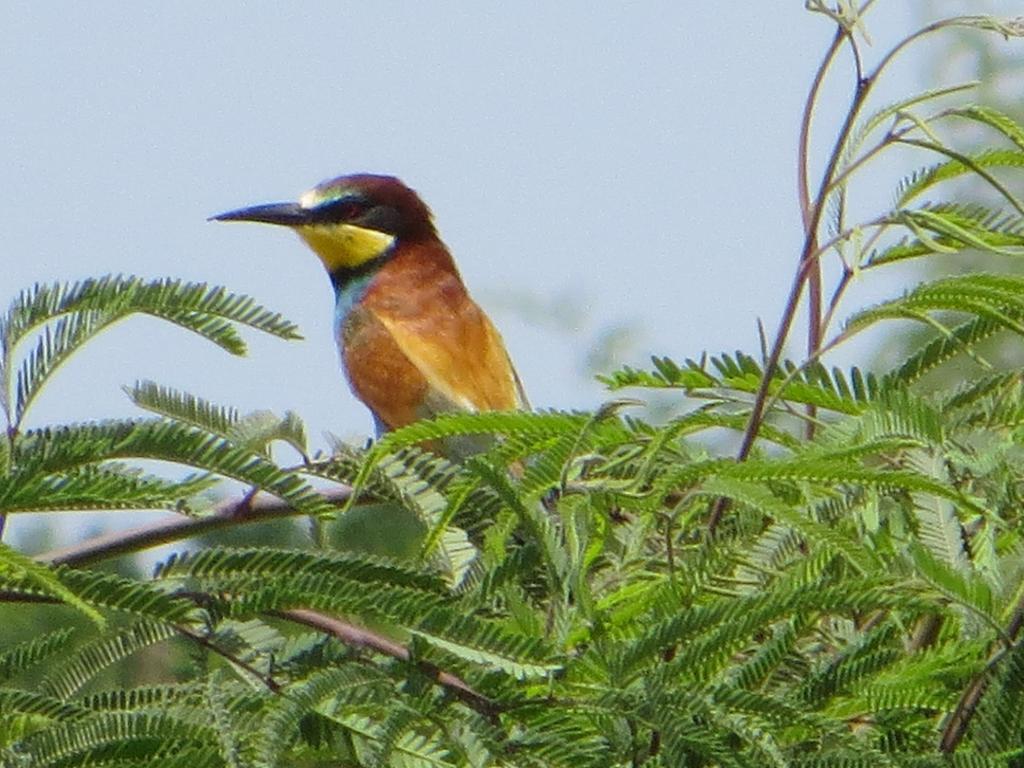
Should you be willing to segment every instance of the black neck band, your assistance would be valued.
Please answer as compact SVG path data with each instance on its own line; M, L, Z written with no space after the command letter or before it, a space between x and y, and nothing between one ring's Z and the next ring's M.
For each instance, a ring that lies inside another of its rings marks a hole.
M341 291L349 284L373 273L383 265L390 255L390 250L356 267L349 268L345 266L334 270L329 273L331 281L336 291Z

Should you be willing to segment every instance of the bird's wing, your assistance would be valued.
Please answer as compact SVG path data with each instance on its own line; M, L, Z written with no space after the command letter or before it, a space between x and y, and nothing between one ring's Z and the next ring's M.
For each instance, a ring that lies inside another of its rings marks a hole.
M377 317L398 348L425 380L427 388L421 407L420 417L456 410L475 411L524 409L528 406L522 386L499 334L487 316L472 303L469 308L446 322L424 325L378 314Z

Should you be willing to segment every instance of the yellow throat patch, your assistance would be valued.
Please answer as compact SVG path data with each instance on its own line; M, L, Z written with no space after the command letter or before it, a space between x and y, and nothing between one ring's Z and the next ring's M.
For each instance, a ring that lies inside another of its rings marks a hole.
M386 253L393 245L395 240L394 236L383 232L342 223L343 224L319 224L294 227L300 236L318 256L328 271L332 272L341 269L354 269Z

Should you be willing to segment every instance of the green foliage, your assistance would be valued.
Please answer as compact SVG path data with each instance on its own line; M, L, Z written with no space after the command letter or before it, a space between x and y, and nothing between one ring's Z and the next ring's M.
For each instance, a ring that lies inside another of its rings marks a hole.
M330 456L308 456L304 425L296 415L248 414L146 381L126 390L147 417L23 429L24 414L64 360L103 329L135 312L163 318L241 354L237 324L292 339L295 327L246 298L203 286L119 277L35 288L20 295L0 321L0 397L7 428L0 442L0 515L140 508L168 510L168 521L32 558L0 543L0 595L27 616L43 602L69 625L0 649L0 764L20 767L183 766L892 766L1024 764L1024 492L1024 381L1018 371L991 370L977 347L999 333L1017 345L1024 330L1024 281L1010 275L967 273L931 280L854 314L828 338L848 284L906 259L1024 253L1024 212L1006 177L1024 166L1024 127L994 108L956 103L971 85L933 89L862 116L865 100L892 58L884 54L875 70L858 70L858 89L816 199L807 198L804 259L778 337L760 358L740 352L681 362L655 357L650 371L627 367L603 378L611 390L671 390L681 395L678 416L656 425L629 410L643 400L615 400L596 412L452 413L390 433L366 450L338 445ZM301 514L314 531L306 547L209 545L175 551L146 579L94 569L95 562L219 529ZM847 189L865 162L908 146L939 156L898 185L892 209L853 225L847 221ZM932 335L886 372L826 367L824 354L865 330L895 319L920 321ZM820 278L809 265L825 257L839 260L840 281L814 320L821 337L802 360L781 358L800 293ZM834 52L848 44L862 69L863 4L813 2L838 27ZM354 534L354 521L408 520L408 540L385 557ZM999 205L919 200L959 178L978 178L996 194ZM981 125L1003 145L961 152L941 130L953 123ZM931 24L904 44L949 26L1016 34L1017 26L978 16ZM958 368L966 359L982 363L951 386L923 386L927 373ZM483 449L461 463L439 457L430 448L455 442ZM247 489L216 504L210 499L224 478ZM274 460L280 442L303 458L291 468ZM142 660L147 673L131 680L128 665ZM153 460L181 469L156 475Z

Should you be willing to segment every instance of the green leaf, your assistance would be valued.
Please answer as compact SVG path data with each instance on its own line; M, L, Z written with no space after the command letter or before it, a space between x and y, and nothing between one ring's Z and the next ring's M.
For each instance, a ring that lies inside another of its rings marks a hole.
M981 123L995 129L1015 144L1018 149L1024 150L1024 127L1019 122L1009 115L993 107L985 105L970 105L966 107L951 110L950 114Z
M995 149L967 155L971 162L967 163L954 159L949 160L915 172L900 183L897 193L896 205L902 208L939 183L957 178L974 172L974 168L1024 168L1024 143L1020 143L1017 150ZM960 110L954 110L953 114L959 114Z
M912 543L909 552L917 573L927 582L948 598L980 618L991 628L999 632L1003 632L994 613L994 603L991 591L984 579L977 575L959 571L938 559L929 551L916 543Z
M277 579L285 580L300 575L316 576L320 575L347 579L357 583L369 584L375 582L404 586L440 595L446 592L444 583L435 573L403 563L355 552L311 552L287 549L210 547L200 551L172 555L158 571L159 578L189 577L196 579L207 579L214 583L221 579L246 578L264 582Z
M872 252L865 263L865 269L890 263L929 255L955 253L970 248L1006 255L1019 256L1024 242L1024 218L975 204L943 204L928 206L914 211L902 210L892 215L889 223L905 225L916 236L903 239L883 249Z
M24 474L58 470L64 471L81 465L120 459L156 459L193 467L255 486L285 501L301 513L315 515L332 513L335 509L297 472L283 470L263 455L239 446L220 436L184 423L160 419L103 422L29 431L17 442L14 463ZM203 484L207 480L201 477L187 482Z
M92 605L64 583L52 569L20 553L4 543L0 541L0 579L16 588L28 587L34 592L52 597L81 613L101 629L105 626L105 620L101 613Z
M841 531L823 524L806 515L802 510L794 509L790 505L781 502L762 486L743 481L720 478L714 478L703 483L700 492L713 498L723 496L753 507L780 523L792 528L814 543L842 556L862 575L882 573L882 564L874 553Z
M1024 224L1019 217L1007 216L994 220L985 220L959 215L955 212L923 208L916 210L902 210L897 215L894 222L904 224L923 239L922 231L928 231L944 239L941 247L936 247L937 251L953 251L962 248L974 248L1003 255L1021 255L1024 244ZM931 243L939 243L935 238L930 238Z
M502 671L518 680L525 680L533 678L543 678L558 671L561 667L557 665L532 664L528 662L505 656L483 648L474 647L419 630L412 630L413 635L457 658L488 668Z
M215 479L208 475L189 475L179 482L146 475L121 463L108 462L100 466L88 466L50 474L28 475L18 473L0 480L0 511L9 513L84 510L155 509L180 510L186 499L212 487Z
M902 297L879 304L854 314L846 323L846 333L858 332L884 319L910 319L943 327L928 314L938 312L956 312L973 315L1019 334L1024 334L1024 278L1005 275L970 274L949 277L922 284Z
M206 614L190 600L166 594L158 584L137 581L109 574L101 574L88 571L57 567L53 571L65 588L74 594L77 599L95 608L104 608L163 622L186 626L203 626L206 621Z
M840 172L848 166L869 136L885 123L916 106L974 89L979 85L979 81L971 81L948 86L944 86L924 91L894 102L878 110L862 121L852 133L843 151L843 162L839 168Z
M697 363L688 359L682 367L666 358L654 358L655 371L645 372L627 367L601 380L613 390L633 386L652 388L681 388L691 396L714 400L728 390L751 394L758 391L763 375L763 368L751 356L738 352L733 355L724 354L709 361L718 374L707 371L707 362ZM878 386L874 378L854 367L848 376L838 369L827 370L823 365L814 363L799 367L791 361L782 361L771 383L768 393L790 402L811 405L843 413L858 413ZM742 420L729 421L726 415L689 414L686 418L693 420L696 426L702 419L707 426L746 425ZM777 441L786 444L788 439L776 433Z
M912 384L944 363L973 348L981 342L991 337L1004 328L1000 323L988 317L976 317L943 332L928 342L885 376L884 381L906 385Z
M308 450L305 426L300 417L294 411L286 411L283 416L278 416L268 410L259 410L248 414L238 420L231 429L228 436L232 441L242 447L265 454L269 454L269 445L275 441L282 441L289 445L305 458Z
M93 640L67 654L45 677L40 687L47 694L62 700L68 699L104 670L142 650L174 637L177 633L174 627L167 623L142 620Z
M301 721L325 702L330 702L332 709L377 700L391 693L390 681L372 667L349 665L344 667L323 669L292 685L280 696L270 703L262 717L262 723L253 744L253 765L269 768L281 765L280 757L299 730Z
M20 690L0 689L0 712L6 717L12 717L17 714L29 714L51 720L62 721L72 721L89 713L84 708L41 693Z
M206 338L235 354L244 354L245 347L234 326L240 324L284 338L298 338L296 326L257 304L249 297L198 284L166 279L147 281L138 278L117 276L82 281L70 284L38 285L17 297L0 323L0 349L4 353L0 365L4 372L4 398L9 397L9 378L16 347L26 339L31 331L42 326L39 341L23 362L16 383L15 423L19 422L45 383L65 360L102 329L133 313L147 314L173 322Z
M27 355L18 372L15 387L15 421L20 422L27 410L46 382L66 360L86 342L117 319L116 316L97 311L78 313L60 318L55 324L44 328L34 349Z
M18 745L18 751L25 762L33 766L55 766L71 764L85 764L102 756L107 751L129 751L133 747L153 760L149 765L159 765L171 750L184 754L188 764L198 767L211 764L199 758L190 748L215 742L215 734L207 725L188 721L166 713L144 712L101 712L58 724L30 735Z
M74 630L67 628L60 628L18 644L12 647L0 652L0 681L5 681L37 666L58 653L66 650L71 637L75 634Z
M136 382L134 387L124 389L134 403L140 407L162 416L198 427L208 432L227 438L241 417L235 408L215 405L204 399L147 380Z

